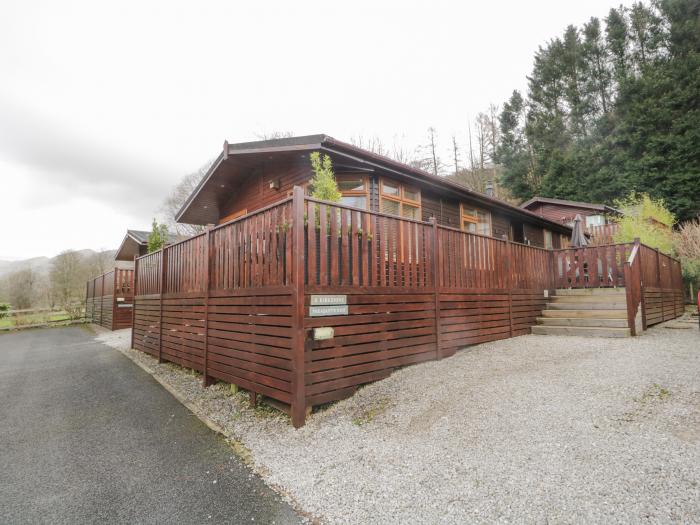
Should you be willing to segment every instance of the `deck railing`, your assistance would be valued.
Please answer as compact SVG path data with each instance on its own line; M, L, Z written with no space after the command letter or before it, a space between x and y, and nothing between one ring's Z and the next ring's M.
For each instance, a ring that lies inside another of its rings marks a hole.
M115 269L87 281L86 286L86 299L85 316L89 321L103 326L109 329L127 328L131 326L131 307L134 289L134 270L128 269L115 268Z
M553 250L555 286L559 288L584 288L607 287L619 287L625 285L624 266L629 257L633 244L627 243Z
M659 293L662 319L679 311L666 305L667 293L681 287L678 261L651 250L637 244L607 245L579 249L549 250L462 231L445 226L360 209L307 197L298 186L291 197L136 260L133 345L155 356L202 371L206 383L219 378L275 400L288 407L295 425L302 425L307 407L346 397L360 385L386 376L396 367L451 355L461 346L528 333L546 304L546 292L559 287L611 287L639 281L639 289L632 289L629 304L637 308L657 299L647 292ZM311 308L326 301L336 309ZM317 337L317 328L331 336Z

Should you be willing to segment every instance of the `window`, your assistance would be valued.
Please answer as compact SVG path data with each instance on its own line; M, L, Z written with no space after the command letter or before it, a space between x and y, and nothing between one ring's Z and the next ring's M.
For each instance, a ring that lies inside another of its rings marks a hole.
M247 209L243 209L232 213L223 217L219 220L219 224L223 224L243 216L247 214Z
M338 187L342 194L341 203L345 205L365 209L369 209L369 186L367 177L363 175L341 175L337 177Z
M604 225L605 223L605 217L602 215L591 215L585 217L585 223L587 227L594 226Z
M461 207L461 227L463 231L485 235L491 235L491 220L490 213L468 205L462 204Z
M384 213L400 216L416 220L421 220L421 195L418 189L389 180L383 179L380 182L380 211Z
M550 230L544 229L544 247L547 249L553 249L552 233Z

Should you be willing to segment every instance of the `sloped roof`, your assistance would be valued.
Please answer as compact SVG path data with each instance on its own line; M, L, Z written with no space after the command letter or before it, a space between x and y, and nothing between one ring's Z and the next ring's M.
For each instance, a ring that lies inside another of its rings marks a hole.
M233 144L225 142L221 153L176 215L177 222L197 224L217 223L221 190L225 185L219 180L215 180L217 174L231 168L233 161L239 162L241 167L247 168L260 158L270 159L274 155L296 155L314 151L322 151L350 161L357 165L380 169L385 172L420 183L437 187L444 191L497 210L549 227L555 231L570 233L570 228L522 208L472 190L461 184L389 158L341 141L324 134L311 135Z
M594 210L618 215L622 215L623 212L610 206L603 204L583 202L535 196L521 204L520 207L524 209L529 209L532 205L540 203L574 207Z
M139 247L147 245L149 236L151 232L149 231L134 230L128 229L124 238L115 255L115 260L120 261L132 261L135 254L138 255ZM173 244L188 238L189 236L170 233L168 233L166 244Z

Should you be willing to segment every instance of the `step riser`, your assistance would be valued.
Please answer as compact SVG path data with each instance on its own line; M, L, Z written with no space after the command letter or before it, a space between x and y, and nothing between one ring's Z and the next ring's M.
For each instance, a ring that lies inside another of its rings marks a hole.
M626 302L626 296L617 294L612 295L592 295L570 296L554 296L550 298L552 303L561 304L572 304L605 303L617 303Z
M614 328L603 328L581 327L555 326L547 326L537 325L532 327L532 333L539 335L572 335L590 337L605 337L609 338L616 337L630 337L630 329Z
M546 307L549 310L626 310L626 303L615 302L605 303L586 303L582 302L580 303L548 303Z
M626 310L542 310L542 317L555 318L589 318L622 319L626 319L627 317Z
M537 320L538 324L545 326L561 326L584 327L594 327L617 328L627 328L627 319L612 319L568 318L550 318L538 317Z
M582 289L556 289L554 295L559 296L572 296L611 295L625 295L625 288L584 288Z

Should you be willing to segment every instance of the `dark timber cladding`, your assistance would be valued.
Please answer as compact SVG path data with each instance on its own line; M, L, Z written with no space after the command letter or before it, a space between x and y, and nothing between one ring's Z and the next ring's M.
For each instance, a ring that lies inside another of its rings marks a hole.
M298 186L290 197L136 260L133 345L157 357L202 371L206 384L219 379L249 390L253 399L262 394L290 413L294 426L302 425L309 407L349 396L362 384L381 379L398 367L452 355L462 346L529 333L545 305L545 292L558 287L626 286L630 327L642 316L645 325L682 314L680 268L678 261L639 244L603 246L583 249L548 250L467 232L438 224L435 219L424 222L307 198ZM314 294L344 299L347 315L311 316L310 307ZM314 338L316 328L334 331L330 338Z
M116 268L111 271L87 281L86 286L86 300L85 315L86 319L93 323L98 324L108 329L114 330L132 327L133 282L134 270Z
M362 181L362 195L367 211L386 211L385 204L393 198L380 191L386 182L395 185L401 194L407 188L419 196L412 204L421 210L415 217L427 221L434 216L440 225L461 228L463 215L475 216L475 209L483 215L492 236L544 246L546 229L556 240L561 235L570 235L570 228L508 203L471 190L446 178L436 176L323 135L313 135L240 144L225 144L223 151L178 214L178 221L193 224L222 224L290 196L294 186L307 186L313 176L309 158L312 152L317 151L329 156L332 160L334 172L338 177ZM359 190L346 190L357 196ZM523 226L528 230L523 237ZM511 231L514 225L518 232Z

